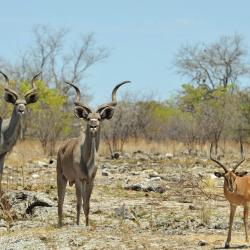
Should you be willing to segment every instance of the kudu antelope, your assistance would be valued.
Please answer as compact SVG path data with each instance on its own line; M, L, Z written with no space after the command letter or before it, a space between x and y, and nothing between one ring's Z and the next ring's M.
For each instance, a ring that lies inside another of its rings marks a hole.
M246 176L247 172L246 171L240 172L236 172L236 169L243 163L245 159L244 155L242 142L240 143L241 153L241 159L230 171L227 167L217 160L213 158L212 154L212 150L213 144L211 144L210 151L210 159L219 165L225 172L214 172L215 176L219 178L222 177L224 178L224 194L225 198L229 201L230 205L230 214L229 227L227 239L225 243L225 248L229 248L229 245L231 240L231 236L232 226L237 206L243 206L244 208L243 216L245 231L245 238L248 243L248 210L249 212L248 203L250 200L250 176Z
M112 92L112 102L99 106L95 112L94 112L86 105L80 102L80 90L74 84L65 82L75 88L76 96L74 111L75 117L84 119L87 123L85 134L82 130L79 137L70 139L62 145L59 149L57 157L57 177L58 199L58 225L62 227L63 205L67 181L71 187L75 183L77 203L77 224L79 225L81 205L83 201L83 208L87 227L89 224L89 208L90 198L92 191L97 168L95 164L95 154L98 150L100 139L100 131L101 121L107 119L111 119L114 113L114 109L117 104L116 95L118 88L129 81L124 81L117 85L116 85Z
M36 75L32 78L31 83L32 88L25 93L24 97L22 97L15 91L9 88L9 81L8 77L4 73L0 71L0 74L4 77L6 84L4 88L4 97L5 101L10 103L14 105L11 117L7 119L2 119L0 116L0 195L1 193L1 184L3 171L4 161L6 155L13 147L16 143L20 133L21 127L21 116L24 114L27 104L34 103L38 100L38 94L37 89L35 85L35 82L40 74L40 73Z

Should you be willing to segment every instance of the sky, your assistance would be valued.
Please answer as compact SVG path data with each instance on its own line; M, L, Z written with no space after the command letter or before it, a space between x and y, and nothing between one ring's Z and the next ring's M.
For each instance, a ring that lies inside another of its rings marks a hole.
M68 38L74 40L82 34L93 33L98 46L103 46L109 49L110 55L104 62L96 64L86 72L86 76L81 83L88 86L90 92L93 96L92 105L97 105L109 100L113 86L123 80L130 80L131 84L121 87L118 97L128 91L135 96L154 96L155 99L163 101L176 93L180 89L182 84L188 82L186 78L177 74L173 59L182 45L201 42L210 43L216 41L221 35L232 35L236 33L242 35L246 48L250 51L250 1L246 0L159 0L128 0L124 1L114 0L93 0L89 1L81 0L22 0L0 0L1 11L0 18L1 31L0 50L0 56L12 61L16 60L19 52L31 45L34 38L31 30L36 24L49 25L55 28L66 28L70 30Z

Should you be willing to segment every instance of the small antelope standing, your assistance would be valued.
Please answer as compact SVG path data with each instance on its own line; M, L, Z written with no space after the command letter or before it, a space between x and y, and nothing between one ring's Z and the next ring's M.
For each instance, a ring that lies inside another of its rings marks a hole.
M98 149L100 141L100 122L106 119L111 119L114 113L114 109L117 104L116 95L118 88L129 81L124 81L117 85L112 92L112 102L99 106L94 113L87 105L80 103L80 91L74 84L65 82L75 88L76 96L74 112L76 117L83 119L88 123L84 134L82 130L79 138L73 138L64 143L59 149L57 157L57 177L58 199L58 224L60 228L62 226L63 206L67 181L71 187L75 183L77 203L77 224L79 225L81 205L83 200L83 207L87 227L89 224L89 204L97 168L95 164L95 154Z
M9 81L8 77L4 73L0 72L1 75L3 75L6 83L4 90L4 97L5 101L10 103L14 105L12 113L11 118L7 119L2 119L0 116L0 195L1 193L1 184L4 164L4 160L6 155L13 147L16 143L20 133L21 127L21 116L24 114L27 104L35 103L38 99L38 94L37 89L34 82L36 81L40 73L36 75L32 78L31 83L32 88L24 95L24 98L19 95L13 90L9 88Z
M227 239L225 243L225 248L229 248L229 245L231 240L231 236L232 226L237 206L243 206L244 210L243 214L244 216L245 238L248 243L248 210L249 212L248 204L250 200L250 176L246 176L247 172L246 171L242 172L236 172L236 169L244 162L245 158L243 152L243 147L242 142L240 142L241 154L241 160L234 166L232 170L228 170L222 163L212 157L212 150L213 144L211 144L210 151L210 159L218 164L224 171L223 173L219 172L214 172L215 176L219 178L222 177L224 178L224 194L225 198L229 201L230 205L230 212L229 229Z

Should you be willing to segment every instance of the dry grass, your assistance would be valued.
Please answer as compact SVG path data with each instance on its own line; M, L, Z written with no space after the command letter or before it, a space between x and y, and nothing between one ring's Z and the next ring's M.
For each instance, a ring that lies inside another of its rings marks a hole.
M25 140L23 141L18 141L17 143L12 150L7 156L5 162L8 165L21 166L25 163L29 161L36 160L38 160L45 157L40 143L36 140Z
M25 162L45 159L47 155L44 155L43 150L39 141L37 140L26 140L24 141L19 141L12 150L10 154L8 154L5 161L7 165L22 166ZM180 152L186 148L180 143L174 142L148 142L142 139L139 140L130 140L124 147L124 152L128 152L131 153L140 150L145 152L154 153L173 153ZM104 142L101 142L99 153L102 155L109 155L109 150L107 146ZM57 143L57 150L63 142L61 141Z
M144 152L153 153L162 153L164 154L169 153L174 154L178 154L182 152L187 152L187 147L182 143L174 141L167 140L161 142L149 141L142 139L135 140L131 139L124 147L124 152L131 153L140 150ZM23 141L18 141L18 142L13 149L6 159L6 163L17 166L23 165L23 161L24 162L39 160L43 159L47 157L43 152L40 142L37 140L27 140ZM220 154L230 158L231 155L238 156L240 151L239 144L233 141L229 141L225 142L220 142L219 153ZM196 145L194 149L201 153L209 154L210 144L207 144L203 146ZM109 155L109 150L106 144L102 140L101 143L99 153L102 155ZM250 148L250 144L246 143L244 145L244 150L247 158ZM63 142L62 140L57 143L56 150L57 150Z
M187 146L183 143L171 140L162 141L160 142L152 141L148 141L144 139L137 139L139 140L130 139L124 146L124 152L131 153L140 150L144 152L153 153L159 153L163 154L170 153L176 155L185 152L187 153ZM231 155L240 157L240 147L238 142L232 141L221 141L219 147L219 154L230 158ZM194 145L194 151L201 153L205 155L209 155L210 143L205 144L207 145ZM100 154L105 155L109 155L109 150L107 146L104 142L101 142L100 149ZM248 142L244 144L244 152L247 158L250 149L250 145Z
M185 148L182 143L177 142L173 141L167 141L161 142L149 141L142 139L137 139L139 140L130 139L124 146L124 152L132 153L133 152L140 150L144 152L153 153L171 153L173 154L177 152L183 151L186 149ZM109 150L107 146L102 142L100 146L100 153L104 155L104 154L108 155L109 154Z

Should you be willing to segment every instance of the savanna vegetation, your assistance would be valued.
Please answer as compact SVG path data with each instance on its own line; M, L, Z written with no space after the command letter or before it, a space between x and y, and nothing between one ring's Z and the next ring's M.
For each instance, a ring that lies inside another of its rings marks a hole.
M250 111L250 91L249 87L240 86L241 79L248 80L250 69L247 51L245 47L243 38L236 34L231 36L224 36L209 44L201 43L188 45L181 47L175 57L175 65L178 73L187 77L189 81L182 85L181 89L177 89L177 93L164 101L159 101L142 96L124 95L120 101L114 117L111 121L105 123L102 135L104 143L112 155L117 151L122 152L129 141L135 143L141 139L146 142L175 142L183 144L188 154L202 152L204 145L208 142L214 141L216 153L220 142L224 146L226 141L236 141L240 138L247 139L249 135ZM72 98L74 94L64 82L69 80L84 89L83 93L89 93L85 86L81 85L87 71L90 67L107 59L109 55L108 48L98 47L92 34L81 36L69 54L65 53L65 47L68 31L64 29L55 30L48 26L36 26L33 30L35 41L23 52L14 64L0 57L1 70L9 74L12 84L22 92L28 89L28 80L36 72L42 72L41 79L38 83L40 98L38 102L30 108L23 120L21 140L35 139L40 141L45 154L55 155L56 143L68 137L76 136L80 125L72 114ZM1 99L1 113L3 118L9 115L9 106ZM81 98L84 102L88 102L91 96L87 94Z

